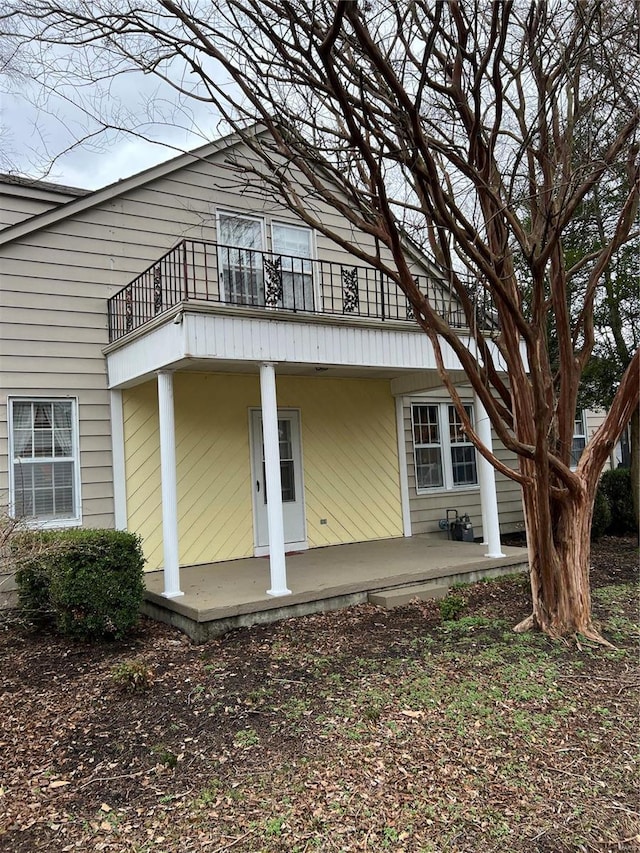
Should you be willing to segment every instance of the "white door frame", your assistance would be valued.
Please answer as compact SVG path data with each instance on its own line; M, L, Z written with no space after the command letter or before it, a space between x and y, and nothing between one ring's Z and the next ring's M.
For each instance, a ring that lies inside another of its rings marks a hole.
M261 408L249 408L249 431L252 501L254 548L254 556L260 557L269 555L269 545L258 545L259 537L257 510L258 494L255 487L257 480L262 479L262 474L256 470L257 460L257 449L261 444L262 436L256 433L254 422L255 415L262 416ZM304 481L304 473L300 409L289 407L277 408L278 416L294 416L297 425L298 435L298 475L297 480L299 484L301 504L300 508L303 534L303 540L288 541L285 534L285 543L287 551L307 550L308 546Z

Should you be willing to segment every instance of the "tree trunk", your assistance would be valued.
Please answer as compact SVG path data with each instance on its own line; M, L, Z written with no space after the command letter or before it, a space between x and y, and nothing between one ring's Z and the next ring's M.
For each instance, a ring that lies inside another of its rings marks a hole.
M533 483L523 485L523 503L529 558L533 613L516 627L517 632L536 627L553 638L579 634L601 643L607 644L592 623L590 584L590 531L595 493L584 487L579 494L566 497L560 502L553 500L547 492L543 492L533 477Z
M630 470L634 516L637 530L640 535L640 409L636 408L632 415L630 425Z

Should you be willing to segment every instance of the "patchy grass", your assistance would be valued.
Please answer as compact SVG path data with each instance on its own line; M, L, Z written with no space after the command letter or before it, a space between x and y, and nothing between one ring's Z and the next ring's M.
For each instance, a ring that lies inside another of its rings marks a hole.
M388 612L367 606L234 632L201 648L167 628L146 622L133 642L91 647L23 633L13 626L0 631L3 692L0 701L0 850L21 853L71 850L270 853L353 851L568 853L572 851L630 851L640 848L638 792L638 640L637 551L629 540L608 540L595 549L594 610L617 649L551 642L539 634L514 634L511 628L527 611L527 589L520 577L456 589L455 615L435 603L417 603Z

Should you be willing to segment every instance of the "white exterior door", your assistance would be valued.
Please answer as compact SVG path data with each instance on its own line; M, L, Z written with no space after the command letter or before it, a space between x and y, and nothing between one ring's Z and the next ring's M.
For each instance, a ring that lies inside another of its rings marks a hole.
M294 550L306 548L305 512L303 486L299 412L292 410L278 410L278 426L282 495L284 531L285 545ZM261 411L251 411L251 423L255 549L257 555L268 554L268 527Z

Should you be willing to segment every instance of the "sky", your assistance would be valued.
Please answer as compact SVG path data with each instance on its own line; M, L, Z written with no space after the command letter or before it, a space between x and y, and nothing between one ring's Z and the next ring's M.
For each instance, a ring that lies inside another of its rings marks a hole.
M15 80L7 81L0 91L0 170L71 186L92 190L129 176L218 137L221 133L217 116L210 105L177 104L174 92L154 78L136 71L110 82L108 90L101 91L45 92L31 83ZM93 115L103 120L117 118L123 126L137 128L133 134L113 131L94 136L98 124ZM84 102L86 111L74 105L71 100Z

